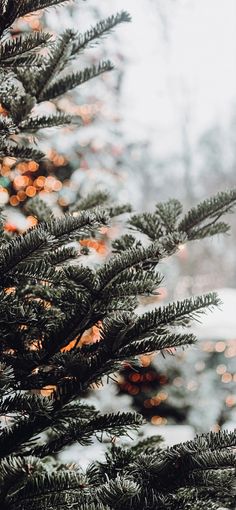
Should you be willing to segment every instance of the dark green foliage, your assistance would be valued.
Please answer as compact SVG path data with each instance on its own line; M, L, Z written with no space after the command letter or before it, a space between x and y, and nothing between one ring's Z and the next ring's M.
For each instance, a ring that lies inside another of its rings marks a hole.
M209 235L213 235L228 232L228 224L218 221L221 216L222 206L222 200L224 203L224 213L231 212L231 200L235 201L235 190L233 190L227 194L223 192L210 199L204 201L196 207L192 209L179 221L180 216L182 211L182 207L178 200L170 200L164 204L157 205L155 213L146 213L142 215L136 215L131 218L130 222L131 228L136 229L147 235L155 241L164 236L185 233L185 240L192 240L201 239Z
M52 6L64 3L69 0L7 0L0 0L0 35L2 35L5 30L10 27L15 20L17 18L38 10Z
M15 67L25 65L31 65L37 61L37 54L33 50L47 46L51 38L50 34L38 32L23 36L19 36L12 40L8 40L4 43L2 45L0 49L0 58L1 66L11 67L11 66Z
M157 293L163 278L156 267L160 261L176 252L181 243L228 231L228 225L219 220L236 205L236 190L205 201L181 218L182 206L176 199L158 205L153 213L131 216L128 226L146 236L144 244L133 235L127 234L112 243L114 251L106 261L92 269L89 256L85 257L82 242L86 238L100 238L100 228L110 223L112 217L130 211L129 205L110 207L107 193L97 192L78 202L67 215L57 218L39 198L30 201L27 208L39 221L37 226L20 235L7 237L4 231L4 220L1 216L0 275L1 306L0 311L0 417L0 503L2 510L54 510L58 508L65 510L141 510L216 509L223 505L233 509L236 501L232 489L235 477L235 434L212 434L200 437L191 442L164 449L158 436L128 448L114 446L115 439L142 425L142 418L134 413L103 414L85 402L86 390L141 354L156 350L165 352L194 343L194 335L176 331L176 326L185 327L208 308L220 304L214 293L161 307L142 315L135 312L141 296ZM52 117L32 116L32 110L39 102L54 99L68 90L113 67L109 61L101 64L71 74L69 64L82 51L120 23L131 19L125 11L110 17L83 34L66 30L50 47L48 34L31 34L13 41L5 39L5 32L17 18L38 9L62 3L58 0L0 0L0 69L2 82L0 101L4 110L0 120L0 155L23 159L38 159L43 155L30 147L15 144L15 135L65 123L73 120L60 113ZM112 445L104 462L95 462L84 472L77 466L60 464L57 455L67 446L76 443L86 446L96 437L102 442L104 436ZM84 343L84 337L96 325L99 335L91 344ZM40 49L46 45L48 49L46 58L41 56Z
M83 34L79 34L78 40L74 42L72 51L72 55L76 55L82 51L88 46L90 46L96 42L102 37L106 35L118 24L124 22L130 22L131 18L128 12L122 10L121 12L111 16L104 20L100 22L94 27L89 30Z
M50 34L39 32L19 36L14 39L6 39L5 32L13 23L19 17L39 9L58 4L63 4L62 0L18 0L1 0L0 5L0 69L1 83L0 102L5 111L0 120L0 157L9 156L18 159L39 159L43 157L42 152L20 145L13 145L10 136L34 133L43 128L53 127L75 122L75 119L63 113L47 116L39 116L31 111L42 101L55 101L63 94L95 77L114 68L110 61L102 61L95 65L82 69L77 69L72 73L71 63L80 55L81 51L104 36L121 23L131 21L128 12L122 11L103 20L83 34L70 30L65 30L55 41L51 41ZM46 57L42 55L41 49L47 47Z
M32 200L29 200L26 205L26 209L29 214L31 214L40 221L46 221L51 220L54 216L50 208L51 207L48 207L46 203L37 196Z
M142 423L142 417L132 413L103 415L83 401L84 392L94 383L122 367L123 362L132 361L137 355L157 350L165 352L171 349L189 345L195 341L194 335L179 332L175 326L185 327L210 307L219 305L219 300L214 293L177 302L141 315L135 313L139 296L156 293L162 282L162 277L156 268L160 259L178 251L179 242L190 239L193 226L192 214L187 214L176 228L169 204L158 204L154 215L161 213L162 231L155 240L153 229L142 247L133 236L124 236L113 244L119 253L111 254L109 259L99 267L92 269L80 262L80 240L95 235L100 225L109 224L109 211L98 206L107 204L108 196L104 193L96 193L77 203L77 210L58 219L38 197L29 202L28 209L40 220L37 226L3 243L0 253L2 304L0 314L1 352L0 413L11 421L0 432L2 504L4 510L28 510L34 505L37 510L56 507L100 510L163 509L173 510L204 507L217 508L227 503L228 508L234 508L234 498L231 488L235 475L235 434L212 434L200 437L194 441L167 449L162 448L159 437L146 440L128 449L112 446L104 463L93 463L84 474L77 468L56 464L51 457L76 441L85 446L91 443L94 436L101 440L125 434ZM235 205L236 193L230 191L198 206L207 222L207 207L214 217L213 203L218 218ZM100 328L100 340L88 345L83 344L83 335L95 324ZM135 216L129 222L142 232L146 218L139 215L139 226ZM53 387L50 396L44 398L40 393L44 387ZM201 228L203 215L199 216L199 223L194 218L194 230ZM218 488L220 483L224 487L219 494ZM167 226L171 220L171 231Z
M211 434L199 436L195 440L163 450L149 450L149 444L142 443L142 452L134 448L126 449L113 446L107 455L105 463L95 463L88 469L87 474L93 485L98 485L97 497L112 508L130 510L134 508L139 510L188 509L192 508L199 509L204 508L208 509L215 508L219 509L224 503L232 507L233 496L230 487L234 484L235 474L235 456L232 450L235 444L235 434L220 433L216 434ZM172 495L168 494L170 484L172 488ZM218 469L220 465L222 469L220 478ZM221 487L218 486L221 479Z
M39 102L44 101L48 101L56 98L64 94L68 91L100 75L105 72L113 69L113 66L110 61L104 61L97 66L89 67L75 73L70 74L55 81L55 79L52 85L44 89L40 93L38 97Z

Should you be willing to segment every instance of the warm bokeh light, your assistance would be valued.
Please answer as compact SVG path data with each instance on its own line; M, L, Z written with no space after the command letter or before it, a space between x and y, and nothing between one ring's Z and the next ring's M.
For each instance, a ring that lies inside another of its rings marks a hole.
M218 341L220 342L216 342L215 347L215 351L219 353L224 352L224 351L226 348L226 343L222 341Z
M221 379L223 383L227 383L231 382L233 378L232 374L228 373L230 372L226 372L222 375Z
M25 191L27 196L30 197L30 198L35 196L36 194L36 189L35 187L30 185L31 186L27 186L26 191Z

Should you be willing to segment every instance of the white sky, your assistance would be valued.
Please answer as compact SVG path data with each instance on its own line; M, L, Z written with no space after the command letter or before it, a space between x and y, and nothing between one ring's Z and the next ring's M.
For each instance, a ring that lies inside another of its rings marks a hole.
M124 44L123 51L130 59L125 77L123 92L125 118L129 120L129 129L138 132L140 128L151 134L177 129L183 115L188 114L196 132L197 132L217 121L222 122L230 113L234 105L236 94L236 0L152 0L114 0L109 7L119 10L123 8L132 13L133 21L131 25L120 28ZM163 15L167 14L167 38L158 14L158 7Z
M162 147L164 151L173 150L181 145L181 129L183 122L187 117L188 133L191 143L206 129L217 123L226 123L236 104L236 0L98 0L87 0L96 7L99 3L99 15L104 17L122 9L129 11L133 19L131 24L118 27L116 31L119 35L117 39L112 36L106 39L106 44L111 46L108 53L113 61L113 44L121 44L120 52L127 60L120 105L124 131L131 138L152 139L154 144L158 143L159 154ZM78 19L71 19L66 16L66 8L61 9L61 22L66 28L70 24L80 30L84 30L83 15L87 13L86 3L78 2ZM53 24L53 13L50 20Z

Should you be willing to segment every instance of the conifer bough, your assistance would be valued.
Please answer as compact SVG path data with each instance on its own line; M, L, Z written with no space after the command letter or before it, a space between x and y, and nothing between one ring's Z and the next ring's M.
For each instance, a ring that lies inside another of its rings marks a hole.
M83 51L92 46L113 30L118 25L131 20L130 16L126 11L122 11L101 21L84 33L66 29L54 42L49 33L37 32L18 36L13 39L6 37L6 32L18 17L23 16L33 11L54 5L64 3L60 0L0 0L0 73L1 79L0 104L4 112L0 120L0 157L9 156L18 159L40 159L44 156L42 152L13 142L12 135L24 135L24 139L27 134L34 133L40 129L59 126L75 122L75 117L60 112L47 116L37 115L37 105L45 101L56 101L61 95L110 70L114 67L110 60L102 61L95 65L81 69L72 70L72 66L77 67L78 58ZM41 48L47 48L46 57L42 56Z
M135 313L139 296L151 294L157 291L162 279L157 267L160 260L178 251L179 243L225 231L227 225L221 221L221 216L232 209L236 202L236 191L220 194L182 215L181 204L174 200L158 204L154 213L149 213L149 235L146 234L146 215L131 215L128 225L146 236L148 241L142 248L134 235L130 235L126 250L122 237L113 242L115 249L107 262L93 270L81 261L80 240L94 236L101 226L109 224L109 206L107 194L97 192L73 206L73 212L57 219L38 197L28 203L28 210L40 219L38 225L24 234L6 238L2 222L2 246L0 253L1 306L0 313L1 351L0 405L3 424L0 435L1 472L0 478L2 507L7 510L28 510L34 506L38 510L49 508L109 510L207 508L218 509L223 505L234 509L235 452L236 438L234 433L212 433L197 437L196 440L165 449L161 447L159 438L151 438L128 448L116 446L112 440L140 426L143 421L141 416L134 413L103 414L86 403L84 392L93 384L116 371L126 362L130 362L141 354L187 346L196 341L192 333L180 333L176 326L184 327L209 309L220 304L217 295L212 293L167 305L141 315ZM112 446L108 451L104 462L95 462L85 470L57 463L52 458L66 447L77 442L85 447L91 443L94 436L99 438L110 437ZM92 325L99 327L99 339L91 345L83 344L83 336ZM44 397L39 393L51 388L50 396ZM69 246L72 241L78 243L78 249Z
M91 385L120 369L125 361L131 362L141 354L187 346L196 341L192 333L180 333L176 326L183 328L210 308L220 304L217 295L212 293L167 305L141 315L135 313L140 296L156 293L162 281L158 268L160 260L178 251L179 244L228 231L229 226L220 219L226 213L231 212L236 202L236 189L204 201L184 215L179 201L173 200L158 205L153 213L129 216L128 227L134 232L117 238L113 244L113 252L107 261L94 270L87 264L82 240L98 235L101 227L109 224L114 215L129 211L129 206L110 207L107 193L97 192L78 202L65 217L56 218L48 206L37 197L27 204L27 208L38 220L38 225L22 234L9 237L4 230L4 219L0 223L0 287L1 296L0 319L0 413L1 417L0 442L0 502L2 510L56 510L183 510L235 508L235 462L236 434L224 432L204 434L192 441L164 449L157 435L126 448L115 444L114 439L142 425L142 417L134 413L103 414L87 403L83 394ZM128 21L129 16L124 13L103 22L81 37L66 33L52 46L45 62L33 52L37 45L47 44L47 36L32 36L1 44L1 75L5 78L1 101L8 114L1 119L1 154L25 158L35 149L11 144L10 134L19 133L25 129L33 130L53 124L53 118L31 118L31 109L38 102L68 89L59 74L72 57L121 21ZM78 466L61 464L56 456L67 446L77 442L87 447L94 438L110 437L111 445L103 462L94 462L84 471ZM62 3L56 0L1 0L0 5L1 14L0 29L1 34L20 16L41 8ZM100 336L94 344L86 345L83 341L84 334L96 324ZM68 87L73 83L85 81L83 75L66 78ZM144 246L136 237L135 231L147 237ZM69 122L63 115L54 122ZM30 61L32 66L27 73L25 67ZM41 396L47 390L50 396Z

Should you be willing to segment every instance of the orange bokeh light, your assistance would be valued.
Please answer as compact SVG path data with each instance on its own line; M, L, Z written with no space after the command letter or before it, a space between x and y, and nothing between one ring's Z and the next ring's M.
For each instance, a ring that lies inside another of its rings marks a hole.
M38 170L39 166L39 164L34 161L30 161L28 164L28 170L31 172L36 172Z
M36 192L36 188L35 187L30 185L31 186L27 186L26 190L26 194L28 197L32 197L35 196Z
M12 195L9 200L11 206L15 206L14 207L18 205L19 203L19 199L16 195Z

